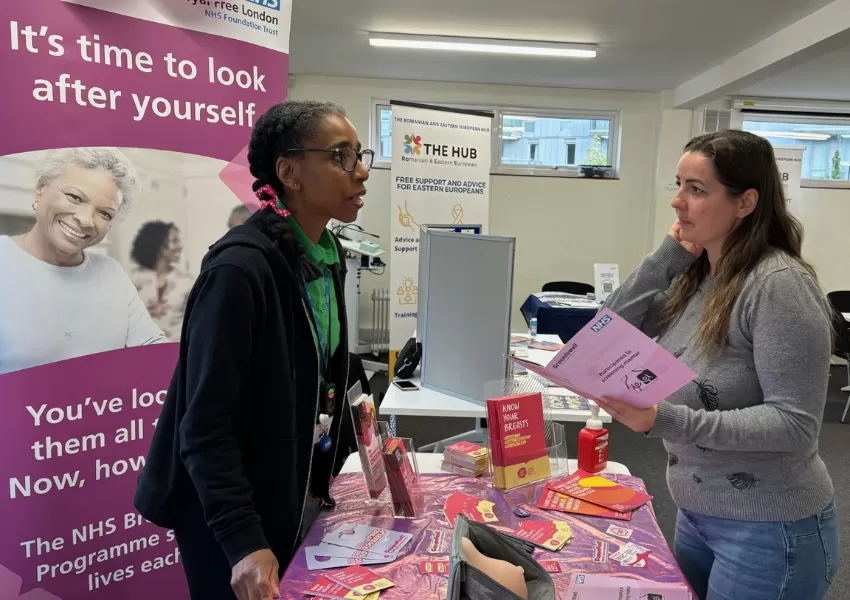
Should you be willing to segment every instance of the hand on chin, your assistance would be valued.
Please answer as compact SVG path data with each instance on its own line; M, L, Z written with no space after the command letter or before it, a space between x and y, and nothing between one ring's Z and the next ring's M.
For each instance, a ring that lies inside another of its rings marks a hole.
M697 257L701 256L704 250L703 246L693 241L693 225L688 222L683 222L677 219L671 228L669 235L671 236L693 255Z

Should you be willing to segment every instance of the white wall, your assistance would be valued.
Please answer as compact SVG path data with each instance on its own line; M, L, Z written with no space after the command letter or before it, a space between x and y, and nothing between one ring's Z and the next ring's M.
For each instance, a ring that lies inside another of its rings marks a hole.
M32 205L35 199L34 189L35 181L35 161L42 153L34 152L0 157L0 215L33 216Z
M490 233L517 237L513 325L516 331L525 327L518 308L529 294L539 290L545 282L555 280L575 280L593 283L593 262L617 262L626 274L636 267L652 244L655 226L655 184L657 132L660 114L659 94L645 93L456 84L390 80L315 77L298 75L290 92L291 99L335 100L346 107L364 145L369 144L373 99L538 108L621 110L620 180L589 180L539 177L491 176ZM380 235L384 247L389 247L390 209L390 170L374 169L367 185L369 191L362 214L362 227ZM388 276L364 275L361 299L361 326L370 328L372 288L388 286Z
M662 108L660 112L657 151L656 178L654 192L655 209L654 214L654 231L652 247L658 246L668 232L675 218L675 213L670 204L676 192L675 178L677 166L684 147L691 138L693 111L688 109L670 109L671 94L664 93L661 100Z
M233 209L242 203L219 178L219 173L227 164L226 162L198 156L180 155L183 160L183 174L185 178L185 205L189 216L190 226L184 229L183 239L184 247L184 257L188 263L188 270L193 275L198 275L203 258L211 245L227 232L227 223Z
M825 292L837 290L850 290L850 189L833 189L803 188L798 216L804 225L804 257L814 264ZM655 223L653 241L656 246L667 233L675 216L670 206L670 202L675 192L674 180L676 166L683 148L693 134L692 117L694 111L664 108L661 115L660 136L658 148L658 180L656 187ZM667 106L666 94L663 102Z
M838 290L850 290L850 189L827 189L803 188L801 198L799 216L805 228L803 251L805 258L812 262L817 271L823 289L827 292Z

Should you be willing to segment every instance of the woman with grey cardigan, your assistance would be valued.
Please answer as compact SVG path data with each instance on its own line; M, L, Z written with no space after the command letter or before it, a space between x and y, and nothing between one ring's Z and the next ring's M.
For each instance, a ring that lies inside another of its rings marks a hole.
M811 266L801 256L802 226L788 211L771 144L762 138L736 130L695 137L686 147L676 173L679 190L672 204L678 217L664 241L607 301L606 306L631 322L699 374L693 382L656 407L639 410L609 398L599 403L628 428L662 438L669 455L667 478L670 492L679 509L674 552L698 598L716 600L823 600L839 565L838 523L831 480L818 453L818 437L825 404L832 339L828 305Z

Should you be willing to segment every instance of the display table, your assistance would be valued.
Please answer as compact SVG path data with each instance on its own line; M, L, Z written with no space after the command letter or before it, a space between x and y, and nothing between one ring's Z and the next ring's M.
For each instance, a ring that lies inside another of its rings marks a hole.
M424 575L419 573L419 560L448 559L448 550L431 554L432 532L450 533L451 529L442 514L446 497L459 491L495 502L494 513L500 522L492 524L508 531L515 529L522 520L513 514L513 506L521 505L532 513L531 519L564 520L570 523L574 536L571 543L557 553L538 549L533 556L538 560L557 560L563 572L552 575L559 593L565 594L569 573L576 571L617 575L638 579L685 584L684 577L657 523L650 503L635 511L631 521L615 521L540 510L533 505L543 487L543 483L508 492L506 500L501 493L492 489L482 480L447 474L423 474L421 478L425 499L425 509L422 517L411 520L393 520L388 504L367 505L364 501L366 493L362 475L358 473L341 474L334 482L331 491L337 505L333 511L323 512L313 524L281 580L281 599L286 600L302 599L308 586L329 570L308 571L303 547L318 545L324 535L342 525L363 524L411 533L414 537L394 563L368 566L375 572L395 582L397 586L381 593L381 600L443 600L446 596L447 576L435 574ZM607 557L628 541L606 533L611 523L633 530L630 540L651 551L646 568L625 567ZM641 480L627 475L609 475L620 483L641 490L645 489Z
M566 342L579 332L598 313L599 307L570 307L548 302L532 294L526 299L521 308L521 312L527 323L533 318L537 318L537 328L538 334L553 334L559 336L561 341Z
M423 453L417 452L416 456L418 468L421 474L435 474L444 473L441 467L443 457L443 453ZM359 455L355 453L350 455L344 464L341 470L341 474L359 473L362 472L362 466L360 460ZM606 468L602 473L611 474L631 475L628 469L624 464L609 461ZM577 460L569 459L569 473L574 472L577 468Z

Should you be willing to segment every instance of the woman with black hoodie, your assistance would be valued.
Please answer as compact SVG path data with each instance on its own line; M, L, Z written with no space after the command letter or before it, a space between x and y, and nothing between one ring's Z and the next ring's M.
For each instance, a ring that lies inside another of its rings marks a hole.
M174 530L193 600L270 600L279 596L279 578L319 510L335 505L329 493L330 481L347 454L352 427L345 399L349 365L343 292L345 271L339 242L325 227L331 219L351 223L362 207L373 151L363 149L342 107L329 103L294 101L275 105L255 123L247 159L263 208L243 225L234 228L209 250L187 304L179 358L135 497L136 508L150 521Z

